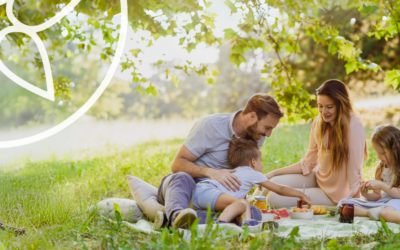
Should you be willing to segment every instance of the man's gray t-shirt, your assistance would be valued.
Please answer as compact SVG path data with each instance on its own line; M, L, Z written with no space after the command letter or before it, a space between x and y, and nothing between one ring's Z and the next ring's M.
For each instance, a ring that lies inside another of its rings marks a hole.
M195 123L183 144L198 158L194 163L201 166L210 167L216 169L230 169L233 167L229 164L228 157L228 152L229 144L232 139L237 138L232 128L233 118L242 111L241 109L235 113L225 114L227 113L209 115L201 118ZM258 145L260 149L266 138L264 137L258 140ZM196 183L209 178L195 178Z

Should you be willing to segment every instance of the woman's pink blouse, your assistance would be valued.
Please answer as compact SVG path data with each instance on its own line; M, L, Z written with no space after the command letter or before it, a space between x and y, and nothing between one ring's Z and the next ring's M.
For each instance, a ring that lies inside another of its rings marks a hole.
M303 175L308 175L313 169L315 171L317 182L319 186L334 203L338 203L341 199L349 196L351 190L353 190L351 197L360 197L359 185L362 178L362 171L364 159L364 154L366 138L366 134L363 126L355 114L352 114L350 121L349 136L349 160L347 165L343 162L343 166L339 172L333 172L331 169L331 165L329 159L329 150L325 150L321 150L325 152L319 152L318 140L316 139L315 126L316 126L318 117L313 121L309 146L305 157L301 161L301 167ZM323 141L325 148L326 149L328 144L328 131L324 136Z

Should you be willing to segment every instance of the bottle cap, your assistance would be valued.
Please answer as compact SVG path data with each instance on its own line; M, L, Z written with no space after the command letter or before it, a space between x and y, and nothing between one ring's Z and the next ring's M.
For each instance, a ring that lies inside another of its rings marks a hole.
M266 198L265 196L255 196L255 198L254 196L255 200L258 200L256 201L260 200L260 201L264 200L265 202Z

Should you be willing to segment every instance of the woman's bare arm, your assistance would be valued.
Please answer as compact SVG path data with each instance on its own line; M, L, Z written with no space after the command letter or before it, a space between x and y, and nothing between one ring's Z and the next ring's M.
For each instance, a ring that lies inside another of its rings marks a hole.
M286 167L279 169L274 170L271 172L265 175L268 179L270 179L275 176L290 174L302 174L301 163L299 162L297 163L296 163L287 167Z

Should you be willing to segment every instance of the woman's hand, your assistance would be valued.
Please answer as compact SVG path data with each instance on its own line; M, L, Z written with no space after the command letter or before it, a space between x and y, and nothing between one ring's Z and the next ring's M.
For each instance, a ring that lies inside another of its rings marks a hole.
M305 204L306 202L308 206L309 204L309 209L312 205L312 202L310 198L306 195L304 194L301 198L301 200L305 202Z
M265 175L268 180L269 180L275 176L274 173L274 171L273 171L269 172L269 173Z
M368 181L367 181L365 186L370 190L373 190L382 189L382 186L383 182L378 180L370 180Z

